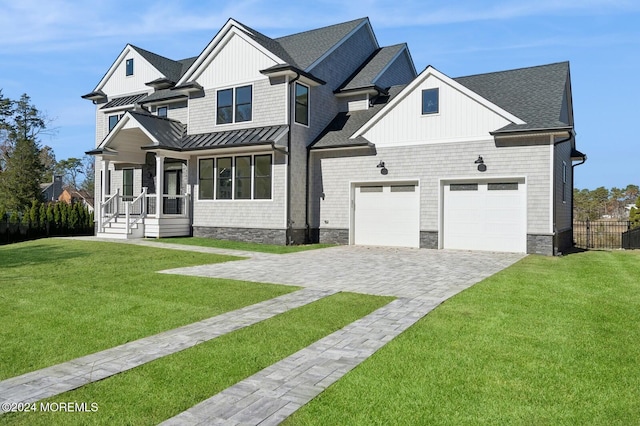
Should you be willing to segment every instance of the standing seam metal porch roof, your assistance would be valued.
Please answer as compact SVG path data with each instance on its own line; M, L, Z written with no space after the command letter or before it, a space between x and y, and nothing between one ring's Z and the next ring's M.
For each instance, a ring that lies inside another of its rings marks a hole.
M178 121L149 114L127 111L158 143L143 146L142 149L163 149L186 152L196 150L258 145L265 144L274 144L284 136L288 130L288 125L266 126L251 128L229 130L191 135L186 134L187 126Z

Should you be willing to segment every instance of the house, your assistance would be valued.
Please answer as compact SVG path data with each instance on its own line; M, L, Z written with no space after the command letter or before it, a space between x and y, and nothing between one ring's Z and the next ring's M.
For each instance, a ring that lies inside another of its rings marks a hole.
M58 199L63 190L63 185L62 176L58 176L54 175L52 181L48 183L44 183L40 184L41 194L43 200L47 202L59 200Z
M72 204L78 202L82 203L88 210L90 213L94 211L94 206L93 197L87 192L83 190L78 190L70 186L66 186L58 198L58 201L64 202L71 205Z
M89 153L95 156L98 236L153 237L188 235L284 244L309 242L503 251L552 254L572 246L572 212L573 162L587 159L575 146L569 63L561 63L452 79L431 66L417 75L407 44L380 47L368 18L364 18L274 39L230 19L197 57L174 61L131 45L126 46L92 92L82 97L96 104L96 146Z

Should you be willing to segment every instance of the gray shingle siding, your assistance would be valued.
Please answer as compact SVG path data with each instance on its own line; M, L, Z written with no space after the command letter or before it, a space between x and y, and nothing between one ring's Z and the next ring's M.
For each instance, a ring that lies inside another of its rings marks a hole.
M391 86L407 84L413 80L416 76L415 70L406 53L404 53L399 56L375 82L377 86L385 89Z

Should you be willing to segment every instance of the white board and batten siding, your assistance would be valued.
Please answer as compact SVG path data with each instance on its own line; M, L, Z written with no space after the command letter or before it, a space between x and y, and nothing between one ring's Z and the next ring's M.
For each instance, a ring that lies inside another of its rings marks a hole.
M358 245L408 247L418 248L420 231L420 194L417 182L385 182L383 183L374 183L358 184L353 186L352 243Z
M164 76L131 47L127 47L123 52L114 65L111 74L106 76L106 80L98 88L109 95L110 98L145 92L152 92L151 88L144 84ZM129 76L126 75L126 63L128 59L133 59L133 75Z
M512 122L467 95L457 88L453 87L434 75L429 75L423 82L397 103L370 128L362 135L378 147L470 141L488 137L490 132L505 126ZM422 115L422 90L439 88L439 113L429 114Z
M526 184L524 178L504 178L487 181L473 180L442 182L442 207L441 248L450 249L526 253L527 223L526 207L527 203Z

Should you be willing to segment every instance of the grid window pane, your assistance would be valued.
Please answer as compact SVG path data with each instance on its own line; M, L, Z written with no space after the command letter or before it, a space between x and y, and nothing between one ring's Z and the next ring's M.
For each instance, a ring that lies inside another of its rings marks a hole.
M133 59L127 59L126 62L126 76L132 76L133 74L133 66L134 64Z
M244 156L242 157L236 157L235 176L235 199L251 199L251 156Z
M439 88L434 88L432 89L427 89L422 91L422 114L434 114L439 112Z
M232 89L225 89L217 92L217 107L216 124L222 124L231 123L233 120L233 93Z
M123 196L132 199L133 193L133 169L123 169Z
M306 86L296 83L295 94L295 122L300 124L309 125L309 103L308 105L309 97L309 90Z
M158 117L167 117L168 108L166 107L160 107L157 109L157 113Z
M236 122L251 121L252 117L252 86L245 86L236 89L236 101L235 120Z
M232 160L229 156L224 158L219 158L217 161L217 184L216 199L232 199Z
M255 156L254 179L254 199L271 199L272 175L272 155L262 155L260 156Z
M214 199L214 159L201 159L199 162L199 199Z

